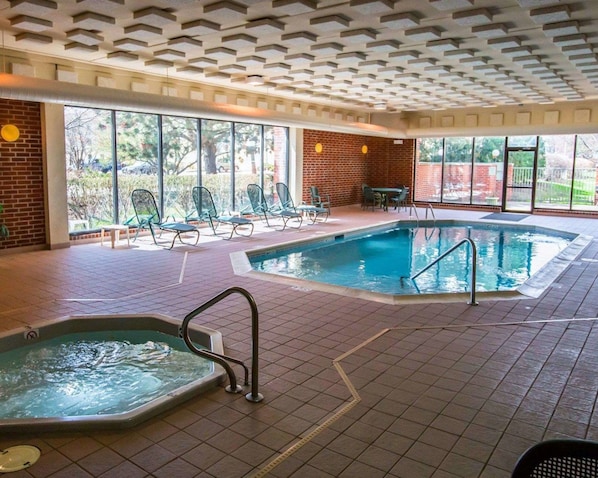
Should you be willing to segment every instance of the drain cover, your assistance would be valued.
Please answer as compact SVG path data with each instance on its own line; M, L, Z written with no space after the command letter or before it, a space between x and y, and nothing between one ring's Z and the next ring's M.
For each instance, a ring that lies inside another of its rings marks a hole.
M7 473L22 470L31 466L38 460L41 454L40 450L37 447L28 445L20 445L18 446L10 447L0 451L0 473Z

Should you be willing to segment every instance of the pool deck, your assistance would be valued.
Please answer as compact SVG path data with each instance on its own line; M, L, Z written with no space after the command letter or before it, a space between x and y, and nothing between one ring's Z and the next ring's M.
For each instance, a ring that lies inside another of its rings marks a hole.
M260 315L260 391L266 399L252 404L241 394L228 394L220 386L132 429L121 430L0 436L0 449L27 443L41 448L41 459L29 469L7 475L13 477L288 477L296 478L353 477L461 477L508 478L519 454L538 441L559 436L598 439L598 379L595 372L598 364L598 245L594 239L538 299L480 300L479 305L436 302L395 305L373 302L351 295L345 296L233 274L230 253L406 218L406 212L362 211L359 206L335 208L327 222L279 232L258 223L252 238L234 237L230 242L214 237L203 227L198 247L176 244L171 251L156 247L146 235L128 248L124 240L113 249L97 242L62 249L0 256L0 330L8 330L67 315L153 313L179 318L230 286L244 287L255 297ZM239 297L231 296L199 316L193 321L223 333L225 354L251 362L251 331L248 304ZM543 216L529 216L516 224L534 224L598 237L598 220ZM437 218L478 219L487 213L437 209Z

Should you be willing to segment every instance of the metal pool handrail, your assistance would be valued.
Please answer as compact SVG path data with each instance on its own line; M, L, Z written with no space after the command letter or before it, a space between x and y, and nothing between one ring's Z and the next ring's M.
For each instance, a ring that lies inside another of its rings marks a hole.
M426 206L425 218L428 219L428 209L430 212L434 223L435 225L436 220L435 213L431 203L428 203Z
M477 260L477 250L475 244L471 238L465 238L442 254L429 264L410 278L413 280L437 263L452 252L463 244L467 243L470 245L472 253L471 266L471 274L470 278L471 288L469 305L478 305L478 304L475 298L476 288Z
M434 210L431 203L427 203L425 207L425 218L427 221L428 217L428 211L430 211L430 215L433 221L433 222L435 226L436 219ZM419 228L419 216L416 205L411 203L410 207L409 212L409 217L412 217L412 211L416 212L415 213L416 221Z
M434 210L431 203L427 203L425 210L425 219L428 220L428 212L429 210L433 221L433 226L429 236L427 230L429 229L426 227L425 237L427 241L430 238L436 228L436 219ZM420 227L419 222L419 217L418 213L417 208L414 204L410 204L409 217L412 217L412 209L415 213L416 221L416 227L418 228Z
M412 217L412 211L416 212L415 213L416 221L416 226L419 227L419 216L417 210L417 208L414 203L410 205L409 213L409 217Z
M229 386L225 388L228 392L235 393L241 392L242 388L237 383L236 377L234 372L228 363L228 361L242 365L245 371L245 383L247 386L247 378L248 374L247 367L240 361L227 356L218 354L204 349L200 349L195 346L189 336L189 325L190 321L202 312L211 307L225 298L232 294L237 293L245 297L249 304L251 309L252 331L252 357L251 372L252 376L251 391L245 397L248 401L259 402L263 400L263 395L258 392L258 356L259 352L258 339L258 329L259 319L257 305L252 295L244 289L239 287L230 287L198 307L186 315L179 330L179 334L184 340L189 349L196 354L202 356L219 364L225 369L229 378Z

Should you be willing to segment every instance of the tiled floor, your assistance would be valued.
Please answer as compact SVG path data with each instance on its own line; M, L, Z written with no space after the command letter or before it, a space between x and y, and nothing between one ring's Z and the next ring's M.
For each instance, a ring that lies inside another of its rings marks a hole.
M508 477L519 454L539 440L557 436L597 439L598 341L596 322L592 319L598 315L598 247L594 240L539 299L483 301L475 308L464 303L432 303L395 306L232 275L230 252L406 217L406 213L361 211L359 207L335 208L329 222L280 232L258 227L252 238L214 239L204 229L199 248L178 245L171 251L157 248L144 237L128 249L124 241L115 249L94 243L59 250L0 256L0 329L7 330L47 319L76 314L160 313L179 318L229 286L242 286L254 295L260 312L260 390L266 398L257 404L246 401L243 394L227 394L221 387L129 430L1 435L0 448L21 444L37 445L43 452L39 461L27 470L7 475L17 477L261 477ZM251 333L248 307L240 298L233 296L198 317L196 322L222 331L227 354L251 362ZM522 223L546 225L597 236L596 220L530 216ZM437 210L438 218L480 217L484 214Z

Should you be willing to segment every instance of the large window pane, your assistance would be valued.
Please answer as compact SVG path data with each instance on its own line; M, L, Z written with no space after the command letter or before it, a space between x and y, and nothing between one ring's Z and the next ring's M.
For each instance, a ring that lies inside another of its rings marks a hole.
M437 202L441 202L442 169L443 147L444 140L440 138L422 138L417 140L416 149L416 163L415 174L414 201Z
M235 123L235 182L234 187L235 189L234 202L233 206L236 211L241 210L245 203L246 189L248 184L253 183L259 183L260 174L262 165L262 126L254 124Z
M509 136L508 139L508 147L511 148L519 147L524 148L524 147L535 148L537 143L537 136Z
M474 155L473 186L472 202L475 204L483 204L496 205L500 204L502 200L503 182L504 160L505 137L479 137L474 139Z
M121 221L127 221L135 216L130 197L133 190L138 188L150 190L154 195L160 208L160 201L158 177L159 159L159 140L158 119L157 115L118 111L116 115L116 143L119 167L118 176L118 186L119 214Z
M569 209L572 195L580 195L581 191L572 191L573 181L574 150L575 140L575 135L552 135L539 137L538 164L536 176L535 208L550 208ZM593 193L590 188L590 200L593 201Z
M572 202L572 209L583 210L590 210L594 211L598 210L598 134L586 134L577 136L573 185L574 191Z
M165 216L179 220L184 220L191 217L196 217L196 213L192 198L192 188L198 184L199 161L198 154L198 120L190 118L163 116L162 121L162 139L164 210Z
M232 210L232 190L231 169L233 166L233 152L231 147L232 129L232 123L228 122L211 120L202 120L201 129L202 185L211 191L216 207L219 212Z
M113 202L113 177L112 124L110 111L88 108L65 107L65 138L66 154L68 218L69 232L96 229L103 224L109 224L115 221Z
M263 185L265 194L273 201L276 181L288 184L288 129L282 127L264 126L264 154Z
M473 142L472 138L445 138L444 157L443 186L443 193L442 198L443 202L456 203L471 203L472 160Z

